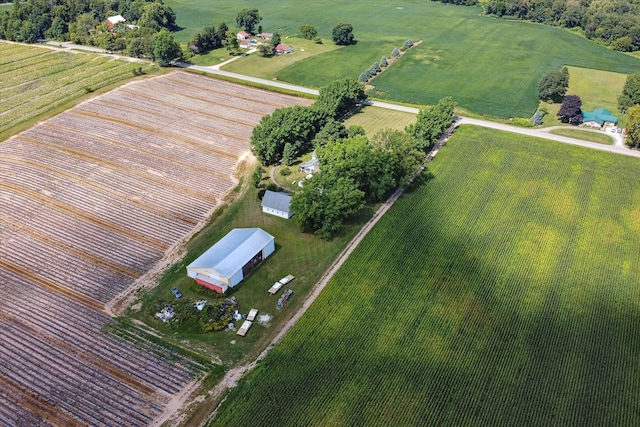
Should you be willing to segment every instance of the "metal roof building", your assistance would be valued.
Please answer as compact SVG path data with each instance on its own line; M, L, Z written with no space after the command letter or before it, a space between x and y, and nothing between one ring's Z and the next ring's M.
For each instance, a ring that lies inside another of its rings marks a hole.
M186 267L188 276L195 279L197 283L218 292L223 293L230 287L234 287L244 279L257 265L274 252L275 248L275 238L260 228L238 228L232 230L193 262Z
M275 192L267 190L264 195L261 204L263 212L287 219L289 219L293 214L290 209L291 196L282 192Z

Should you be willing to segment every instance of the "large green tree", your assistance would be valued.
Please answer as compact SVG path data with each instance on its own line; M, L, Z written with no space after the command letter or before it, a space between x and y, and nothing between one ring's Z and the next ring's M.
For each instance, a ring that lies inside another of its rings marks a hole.
M640 72L634 73L628 75L622 92L618 98L618 104L620 111L625 111L632 106L640 103Z
M326 115L315 107L292 106L275 110L271 115L264 116L252 132L251 143L253 152L263 165L273 165L282 159L285 146L287 143L291 144L296 155L307 146L326 121Z
M352 179L363 192L366 201L380 201L391 189L396 187L394 154L385 150L376 150L365 136L356 136L356 137L333 140L329 140L325 145L316 149L318 160L323 174L331 174Z
M447 97L440 100L437 104L430 108L420 110L416 122L410 125L406 128L406 132L415 138L416 148L420 150L425 151L433 147L443 133L451 124L452 117L456 104L451 97Z
M640 105L636 104L628 108L626 115L626 127L628 134L627 133L626 144L633 148L640 148Z
M243 28L247 33L253 34L253 30L259 23L262 19L257 8L244 8L237 14L236 21L239 27Z
M345 45L343 46L354 44L356 43L355 37L353 33L353 26L350 24L339 23L338 25L333 28L332 35L333 42L337 45Z
M353 78L346 77L342 79L333 81L319 90L319 96L314 105L331 117L335 119L340 119L355 107L358 102L366 99L366 95L364 91L364 85Z
M318 34L316 29L313 25L309 24L302 24L299 29L299 33L300 37L301 37L308 40L313 40L317 35Z
M152 50L154 59L158 62L160 66L168 66L170 62L181 57L182 53L179 44L174 41L173 34L165 29L163 29L154 35L152 41Z
M425 153L415 148L416 144L414 138L406 132L389 129L382 129L371 138L371 144L374 150L390 153L387 157L387 161L392 172L394 181L398 186L404 186L417 170L424 161L426 157Z
M295 212L294 219L304 232L313 232L326 239L331 239L340 228L345 219L357 213L364 204L363 200L364 194L351 178L339 177L333 174L321 172L315 175L304 183L302 190L293 196L291 202L291 210Z
M567 67L563 67L561 71L555 70L551 70L546 73L539 82L537 86L538 98L541 100L546 101L550 100L554 102L561 102L565 95L569 85L569 75Z

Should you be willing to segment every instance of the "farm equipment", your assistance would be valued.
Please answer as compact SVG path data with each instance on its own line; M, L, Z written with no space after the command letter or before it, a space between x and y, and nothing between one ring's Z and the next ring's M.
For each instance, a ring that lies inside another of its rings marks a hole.
M277 309L282 309L284 304L293 293L293 290L289 289L287 289L278 300L277 305L276 304Z

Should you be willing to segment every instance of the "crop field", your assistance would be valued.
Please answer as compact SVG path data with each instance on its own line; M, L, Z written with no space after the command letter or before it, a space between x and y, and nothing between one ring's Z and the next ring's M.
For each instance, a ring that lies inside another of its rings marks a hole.
M136 64L95 54L60 52L48 48L0 42L0 135L15 125L29 120L85 94L131 76L134 66L149 70L152 66L148 64Z
M633 185L639 160L495 131L462 126L430 165L431 176L422 186L403 196L372 230L291 332L228 396L212 426L267 425L398 426L433 425L639 425L640 377L640 288L640 255L640 192Z
M0 334L3 343L0 353L0 419L11 425L24 425L50 419L56 425L147 425L163 411L166 401L206 368L151 342L140 334L125 329L109 335L99 331L109 321L105 305L152 267L166 251L192 233L195 227L207 218L237 181L233 176L240 156L249 149L249 135L262 116L277 108L311 101L250 88L178 71L165 76L135 82L81 104L0 144Z
M566 30L529 23L503 20L480 16L481 8L446 5L420 0L406 0L383 4L367 1L337 3L326 1L310 2L295 0L284 3L271 0L265 0L258 5L264 31L277 31L284 36L297 34L300 24L314 24L327 44L331 44L331 29L339 22L351 23L358 43L301 60L272 76L280 80L318 88L337 78L348 76L355 78L383 55L390 57L393 47L400 47L406 39L424 41L373 81L372 96L420 105L433 104L445 96L452 96L462 107L475 113L501 117L531 117L537 107L536 84L546 71L560 68L564 65L623 73L640 71L640 59L606 49ZM176 35L187 42L193 33L210 24L219 25L223 20L232 26L239 10L244 6L229 0L217 1L215 9L206 0L170 0L166 3L176 10L179 25L186 29ZM247 66L243 72L249 74L260 71ZM233 65L242 67L243 58Z

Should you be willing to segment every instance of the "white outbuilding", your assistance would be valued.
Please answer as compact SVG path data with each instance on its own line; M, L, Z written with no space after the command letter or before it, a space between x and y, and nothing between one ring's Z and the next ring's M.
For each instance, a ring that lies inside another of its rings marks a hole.
M260 228L238 228L232 230L193 262L187 266L187 274L199 284L220 293L224 293L230 287L234 287L244 279L253 269L275 251L275 238Z
M291 218L293 214L290 208L291 196L282 192L275 192L267 190L264 195L261 204L263 212L287 219Z

